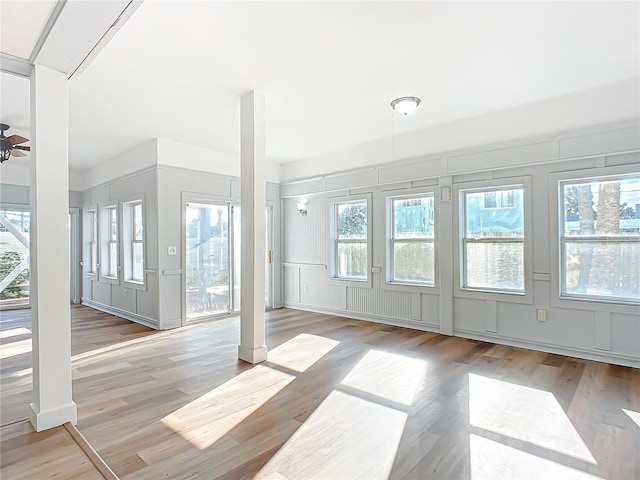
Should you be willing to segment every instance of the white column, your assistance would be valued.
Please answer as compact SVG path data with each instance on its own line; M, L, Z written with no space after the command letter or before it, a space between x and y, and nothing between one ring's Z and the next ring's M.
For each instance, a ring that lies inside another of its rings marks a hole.
M265 343L265 250L266 214L266 189L264 172L265 152L265 97L263 93L251 92L241 98L241 252L241 340L238 350L239 359L255 364L267 359L267 347Z
M454 303L453 299L455 274L454 269L454 249L458 242L453 237L454 226L453 219L456 218L453 211L453 178L449 176L447 177L441 177L439 181L440 197L438 221L439 221L438 233L439 257L440 264L439 273L439 277L440 292L439 299L440 333L447 335L453 335L454 331Z
M31 200L30 295L33 335L33 402L31 406L30 420L36 430L41 431L68 422L77 423L77 408L72 399L70 307L69 292L69 243L68 224L69 202L68 171L68 75L36 64L31 75Z

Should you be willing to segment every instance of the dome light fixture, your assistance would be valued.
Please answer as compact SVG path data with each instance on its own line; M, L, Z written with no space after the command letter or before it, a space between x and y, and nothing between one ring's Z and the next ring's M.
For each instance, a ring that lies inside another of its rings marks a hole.
M405 116L409 115L414 112L421 102L420 98L411 96L401 97L394 99L391 103L391 107L397 112Z

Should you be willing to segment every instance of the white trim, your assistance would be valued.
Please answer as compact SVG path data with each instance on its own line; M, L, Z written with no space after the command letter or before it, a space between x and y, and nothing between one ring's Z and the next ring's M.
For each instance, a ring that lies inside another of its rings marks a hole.
M596 179L620 175L637 174L639 165L634 164L557 172L550 173L548 187L550 218L549 247L551 268L550 303L553 307L595 311L604 311L638 316L638 304L629 302L618 302L614 299L605 299L566 297L561 297L560 282L561 273L560 266L560 223L561 219L560 212L560 182L575 180Z
M374 198L378 204L382 201L385 211L384 220L385 260L382 264L384 281L381 286L381 290L413 292L414 293L439 294L439 243L438 239L439 231L439 207L440 203L437 184L429 187L421 187L377 191ZM433 244L434 258L434 280L432 284L391 281L393 260L392 247L393 214L391 203L393 199L404 198L410 199L423 197L433 195L434 221L434 236L428 241Z
M374 315L354 313L346 310L321 308L298 303L284 302L283 307L298 310L337 316L353 319L407 328L421 331L425 331L440 334L440 325L431 323L406 319L398 319Z
M504 345L542 352L555 354L631 367L640 369L640 358L618 353L610 355L601 350L595 351L585 349L560 346L551 344L534 342L497 335L487 335L461 329L454 329L453 337L468 338L498 345ZM285 302L284 307L290 309L338 316L346 318L390 325L441 334L438 325L393 319L371 315L361 315L346 311L313 307Z
M281 182L281 198L330 191L326 187L326 180L349 176L374 170L378 173L376 181L359 187L368 187L393 184L381 173L386 169L394 169L398 176L406 174L407 178L396 178L395 182L411 181L413 183L430 179L437 179L444 176L488 173L509 169L524 168L539 165L574 162L578 160L596 158L606 156L620 156L640 151L639 121L635 119L564 131L551 135L541 135L494 143L475 146L457 150L445 151L397 161L381 163L375 166L367 166L303 178L295 178ZM586 150L595 151L590 135L598 135L604 146L596 153L577 155L564 155L562 142L583 142ZM455 168L453 160L466 156L493 156L497 154L504 159L492 164L484 164L480 161L475 162L473 170ZM611 151L608 144L614 139L618 140L620 135L624 135L625 140L629 145L619 150ZM525 163L513 163L513 159L522 157L521 151L522 147L531 147L532 151L527 151Z
M575 347L568 347L545 343L536 342L499 335L487 335L462 329L454 329L454 336L488 342L492 343L542 352L574 357L587 360L603 362L635 368L640 368L640 359L632 356L619 353L610 355L601 350L594 351Z
M72 288L70 292L71 296L71 301L74 305L80 303L81 293L82 270L80 258L81 220L81 209L78 207L69 207L70 225L70 279L73 283Z
M533 209L531 176L511 177L489 180L455 183L453 185L453 197L454 213L459 221L453 223L454 231L454 240L458 242L457 251L454 255L454 297L479 299L484 300L492 300L504 302L533 304L533 230L532 221ZM524 292L518 292L502 291L477 288L463 288L463 274L464 246L463 237L465 217L463 195L469 192L480 192L493 187L499 190L511 187L523 187L523 209L524 235L523 239L524 287Z
M146 195L143 193L126 196L120 199L121 209L121 218L119 219L120 229L119 236L121 244L120 253L120 270L122 273L122 280L125 287L143 291L147 291L147 270L145 267L148 257L148 252L147 229L148 231ZM139 203L142 207L142 219L143 231L141 244L142 248L143 261L142 280L128 278L129 273L133 271L133 244L138 242L133 240L135 226L133 224L134 207ZM125 228L125 221L127 224Z
M143 325L156 330L160 330L157 320L134 313L126 311L85 298L82 298L82 304L100 311L114 315Z
M329 240L328 244L329 250L327 258L330 258L329 267L329 285L351 286L362 288L373 288L373 228L373 197L372 193L362 193L355 195L337 196L329 198ZM367 278L361 280L354 278L338 277L337 274L336 256L337 241L336 239L337 219L336 204L359 203L366 201L367 209L367 236L366 240L367 250Z
M55 427L63 425L65 423L69 422L75 425L77 422L77 406L75 402L71 401L70 404L60 406L54 409L39 412L35 403L30 403L29 420L37 432L40 432Z
M100 267L98 271L99 282L108 283L114 285L120 285L121 270L122 266L120 263L120 226L119 203L117 200L99 204L98 229L98 237L99 253L98 258ZM115 213L118 232L116 232L116 271L115 275L108 275L103 273L109 269L103 265L111 259L109 246L112 244L111 235L111 219L108 212L113 210Z

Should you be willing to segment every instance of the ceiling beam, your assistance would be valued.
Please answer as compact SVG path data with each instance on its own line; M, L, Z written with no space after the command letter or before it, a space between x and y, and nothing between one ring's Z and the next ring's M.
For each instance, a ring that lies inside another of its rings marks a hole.
M0 52L0 70L1 72L15 75L26 78L30 77L33 66L29 61L15 56Z
M93 1L89 2L74 0L59 0L29 60L31 64L44 66L71 76L77 76L104 47L141 4L143 0L123 0Z

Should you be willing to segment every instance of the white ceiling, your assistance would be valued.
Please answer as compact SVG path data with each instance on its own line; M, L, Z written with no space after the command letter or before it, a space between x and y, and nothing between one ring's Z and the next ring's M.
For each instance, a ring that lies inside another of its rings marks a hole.
M391 100L401 95L417 95L424 101L415 115L395 122L396 133L424 130L517 107L545 103L551 108L565 97L588 91L604 103L603 92L613 92L620 101L620 85L631 91L640 89L640 3L636 2L232 2L146 0L78 79L69 81L70 166L78 171L95 165L155 136L233 154L239 153L239 97L253 89L265 92L267 99L267 159L281 163L320 157L392 135ZM637 115L638 106L619 109L619 121ZM2 74L2 117L5 122L7 84ZM581 127L581 111L574 111L572 122Z

